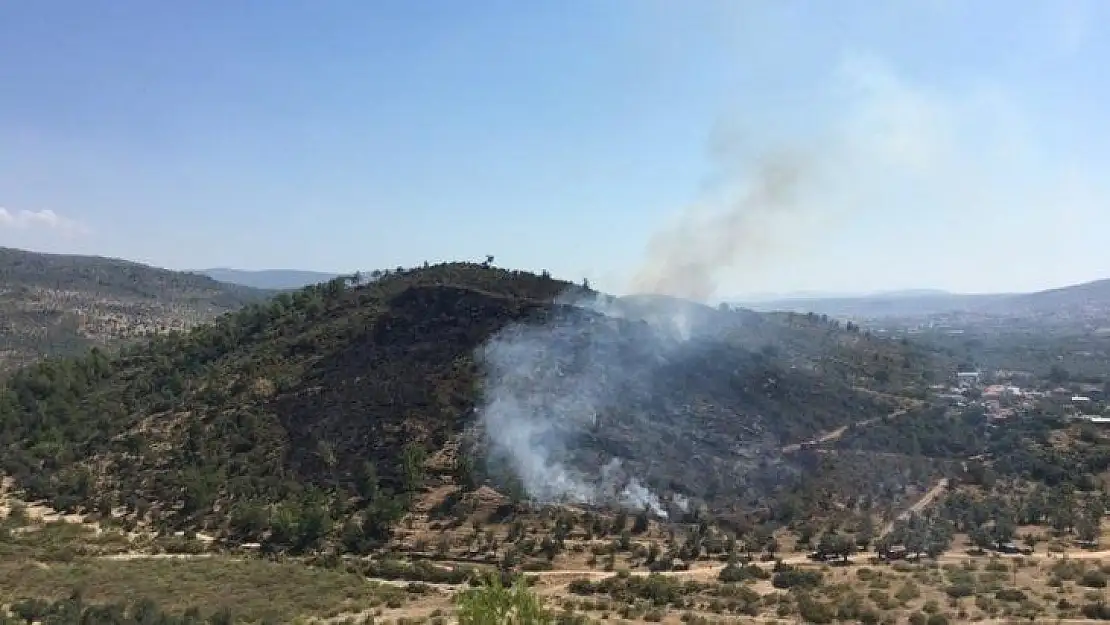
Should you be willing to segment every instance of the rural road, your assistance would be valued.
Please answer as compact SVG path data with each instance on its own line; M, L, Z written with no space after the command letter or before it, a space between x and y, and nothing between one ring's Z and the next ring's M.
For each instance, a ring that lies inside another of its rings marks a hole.
M796 443L785 446L781 448L781 453L795 453L801 450L803 444L820 444L841 438L850 426L845 425L831 431L823 433L812 439L803 443ZM886 418L896 418L907 413L907 409L901 409L884 416L867 419L855 423L854 427L865 427Z
M897 516L896 519L886 524L880 535L885 535L890 533L893 529L895 523L900 520L905 520L915 513L919 513L940 496L947 489L949 482L948 478L942 478L933 486L916 502L908 509Z

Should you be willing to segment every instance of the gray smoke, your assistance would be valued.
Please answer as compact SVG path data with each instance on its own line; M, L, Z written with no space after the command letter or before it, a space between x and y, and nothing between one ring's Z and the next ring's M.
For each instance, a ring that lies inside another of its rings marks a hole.
M657 373L690 353L697 331L712 331L691 318L700 305L663 298L638 298L633 302L602 296L557 301L563 312L541 323L511 325L484 345L479 356L485 369L485 402L478 412L492 452L509 463L531 498L539 503L567 502L614 505L666 515L666 507L641 476L631 475L626 467L651 465L654 458L615 456L585 461L576 452L583 438L589 438L606 414L622 421L624 436L637 440L624 453L644 455L643 449L674 446L671 436L691 441L700 437L687 426L695 416L689 405L668 407L665 414L651 413L653 385L671 383ZM812 165L798 153L782 151L756 161L750 179L740 180L723 169L721 191L729 201L713 203L725 207L724 211L694 210L684 215L679 224L654 238L649 261L636 278L637 291L703 301L714 292L719 273L759 250L763 228L799 205L799 191L812 184ZM640 333L633 340L616 338L618 321ZM674 492L669 500L676 509L689 511L690 501ZM734 161L729 167L744 169Z
M703 196L650 239L645 257L626 291L667 295L703 302L714 295L720 282L765 271L776 254L787 251L819 257L818 247L806 245L801 230L841 223L851 216L868 228L884 225L889 207L916 207L924 216L939 207L988 219L1005 213L1004 206L1035 202L1054 205L1059 197L1069 197L1072 210L1104 211L1100 203L1067 193L1071 183L1053 173L1047 186L1023 187L1013 171L1041 173L1037 167L1013 170L1005 164L1024 135L1005 124L1007 107L913 85L871 58L849 59L837 72L830 111L813 111L824 120L798 141L771 140L767 145L743 144L728 133L716 132L710 146L716 169ZM654 375L670 362L678 362L699 330L681 307L643 304L632 310L606 297L565 303L584 314L558 316L536 325L515 325L498 334L481 350L487 374L480 419L493 450L506 458L535 500L607 503L661 511L660 498L648 488L647 474L629 475L629 467L650 465L651 458L633 457L637 452L615 447L607 458L582 460L574 447L615 413L629 420L622 434L665 443L695 440L704 433L689 425L703 407L669 406L669 419L632 408L652 384L670 382ZM635 319L654 330L636 354L621 350L601 328L615 318ZM737 442L731 458L749 456L757 463L770 457L751 441L763 435L757 423L747 423L751 438ZM914 237L887 230L898 246L914 246ZM668 501L679 510L697 505L674 493ZM747 475L745 466L727 476Z
M574 439L597 428L599 416L626 408L625 400L648 393L651 375L689 339L689 321L682 315L655 314L635 317L650 327L647 349L630 354L626 343L614 339L613 320L628 318L628 313L608 297L600 296L559 302L562 313L540 325L518 324L507 327L484 345L479 355L486 372L485 400L478 413L492 452L506 459L532 499L541 503L567 502L616 505L667 516L660 498L635 476L628 474L620 457L611 457L595 475L575 467L571 458Z
M714 294L721 274L767 250L774 243L773 220L798 209L802 187L810 182L812 164L799 155L783 152L763 158L733 173L724 170L721 175L726 185L722 191L725 197L718 200L708 200L683 212L676 223L654 235L649 242L645 261L634 276L631 285L631 292L664 294L704 302Z
M974 124L964 119L966 104L937 98L933 91L907 83L879 62L865 57L848 59L835 71L823 110L813 112L814 126L801 136L780 137L775 129L751 128L741 134L719 125L710 136L708 154L713 167L701 195L649 238L644 255L625 288L627 292L664 294L704 302L714 295L723 281L736 289L745 278L762 278L772 261L820 258L820 247L834 241L833 228L859 218L859 226L881 227L889 210L926 211L953 206L964 212L982 204L1003 205L984 191L977 161L999 161L1003 158L968 159L957 137L975 137L975 131L998 126L997 120L981 117L973 106ZM1000 154L1007 154L1011 133L1003 127L996 132L1004 139ZM1005 119L1004 111L991 110L995 117ZM1007 178L1006 190L1015 184Z

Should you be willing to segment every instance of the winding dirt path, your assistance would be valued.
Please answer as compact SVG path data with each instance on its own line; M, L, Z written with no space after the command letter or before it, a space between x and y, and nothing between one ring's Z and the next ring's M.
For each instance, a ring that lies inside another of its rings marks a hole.
M841 438L848 430L850 426L846 425L821 434L803 443L796 443L785 446L781 448L781 452L785 454L798 452L802 449L803 445L816 445L826 443ZM865 427L888 418L897 418L907 413L909 409L900 409L886 415L863 420L853 423L854 427Z
M912 514L919 513L944 493L948 486L949 482L949 478L942 478L909 508L901 513L893 520L887 523L883 528L880 535L885 535L890 533L893 529L896 522L908 519Z

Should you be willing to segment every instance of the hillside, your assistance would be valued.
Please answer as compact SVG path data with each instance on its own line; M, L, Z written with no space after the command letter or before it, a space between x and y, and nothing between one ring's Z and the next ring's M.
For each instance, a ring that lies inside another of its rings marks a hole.
M1099 280L1080 284L1028 294L1016 296L1004 303L1010 308L1017 311L1027 310L1037 314L1051 314L1055 312L1066 311L1078 314L1087 313L1095 313L1105 315L1110 311L1110 280Z
M113 356L97 350L79 359L48 361L16 373L0 394L0 435L5 471L32 496L44 498L62 509L122 510L162 526L204 528L219 535L295 548L289 524L315 527L313 542L354 514L366 539L378 540L424 488L441 483L473 487L486 480L509 493L522 486L536 496L537 480L562 478L540 494L572 496L568 483L603 492L617 459L624 477L613 478L627 496L639 482L661 495L672 512L684 507L676 494L702 501L724 514L766 510L774 496L793 497L797 511L823 479L837 479L859 492L902 485L908 474L890 471L881 480L844 479L831 459L784 460L778 448L825 430L890 412L899 400L857 388L913 387L927 379L932 361L905 344L883 341L809 315L770 316L702 307L684 337L621 308L630 306L546 277L470 264L449 264L396 273L355 289L341 279L255 304L186 333L171 333ZM869 461L842 469L869 472L877 465ZM594 304L570 305L567 294ZM285 513L266 512L276 502Z
M183 329L265 297L265 293L244 287L220 283L205 276L166 270L111 258L36 253L0 247L0 373L45 355L74 354L93 346L172 329Z

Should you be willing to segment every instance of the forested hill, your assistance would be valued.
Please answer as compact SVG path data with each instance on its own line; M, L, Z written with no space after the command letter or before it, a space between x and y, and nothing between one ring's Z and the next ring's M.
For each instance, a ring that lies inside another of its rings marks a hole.
M368 536L380 536L429 478L474 486L481 478L480 458L459 460L449 451L472 420L483 386L475 351L493 335L513 322L535 325L568 318L585 319L595 336L633 354L653 341L647 325L635 319L609 317L552 302L577 286L539 275L458 262L390 274L357 288L342 278L248 306L188 332L170 333L112 356L96 350L81 358L48 360L14 374L0 393L0 447L5 469L32 496L45 498L62 508L124 509L162 524L195 527L244 539L282 540L278 524L311 510L335 522L358 515ZM927 382L933 361L907 344L883 341L810 315L766 316L701 307L710 324L698 348L660 367L647 392L630 399L626 409L653 415L649 427L631 428L619 409L579 442L577 462L602 464L615 450L655 488L672 488L710 501L753 490L734 451L742 441L775 446L892 410L896 401L856 387L893 391ZM291 517L263 512L278 502ZM576 346L581 336L554 338Z
M0 372L31 362L45 355L76 354L89 348L168 329L183 329L240 307L246 303L264 300L270 294L255 289L218 282L205 276L156 268L122 260L98 257L34 253L10 248L0 248Z

